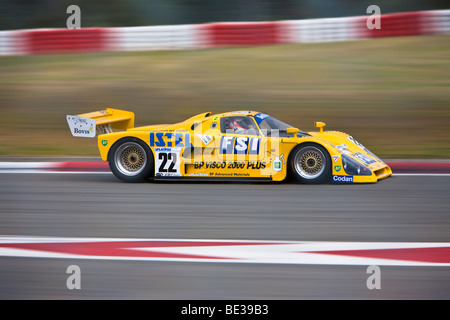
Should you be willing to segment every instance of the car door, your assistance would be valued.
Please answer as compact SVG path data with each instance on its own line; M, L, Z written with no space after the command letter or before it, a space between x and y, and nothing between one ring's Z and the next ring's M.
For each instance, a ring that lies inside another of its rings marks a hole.
M265 151L266 147L264 141L261 137L259 129L252 116L231 115L220 118L220 128L221 138L216 140L218 141L216 156L218 160L225 162L233 168L240 169L259 169L263 166L262 161L265 156Z

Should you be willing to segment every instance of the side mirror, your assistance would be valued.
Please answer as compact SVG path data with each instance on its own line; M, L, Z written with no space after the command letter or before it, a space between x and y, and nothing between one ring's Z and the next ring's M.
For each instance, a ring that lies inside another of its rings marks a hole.
M326 124L323 122L315 122L315 126L318 128L320 128L320 133L323 133L323 126L324 128Z
M286 131L288 134L294 134L294 135L300 131L298 128L287 128Z

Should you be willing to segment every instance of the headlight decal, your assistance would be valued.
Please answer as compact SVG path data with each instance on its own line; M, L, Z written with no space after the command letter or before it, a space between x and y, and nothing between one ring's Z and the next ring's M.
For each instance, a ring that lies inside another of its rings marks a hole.
M356 161L345 155L342 155L343 168L346 173L353 176L356 175L372 175L372 174L371 170Z

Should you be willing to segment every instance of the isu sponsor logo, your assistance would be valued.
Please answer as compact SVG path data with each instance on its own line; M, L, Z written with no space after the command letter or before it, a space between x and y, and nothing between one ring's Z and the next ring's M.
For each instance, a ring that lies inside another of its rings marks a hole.
M333 178L333 182L346 183L353 183L353 176L344 176L334 175Z

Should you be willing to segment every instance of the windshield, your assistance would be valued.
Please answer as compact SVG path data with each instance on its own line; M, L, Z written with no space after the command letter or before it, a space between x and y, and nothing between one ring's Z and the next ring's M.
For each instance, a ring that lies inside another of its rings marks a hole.
M259 113L254 116L256 121L260 128L263 134L267 136L276 136L277 132L280 137L293 137L295 134L288 134L286 131L287 128L292 128L294 127L270 116L263 113ZM300 134L305 132L299 131Z

